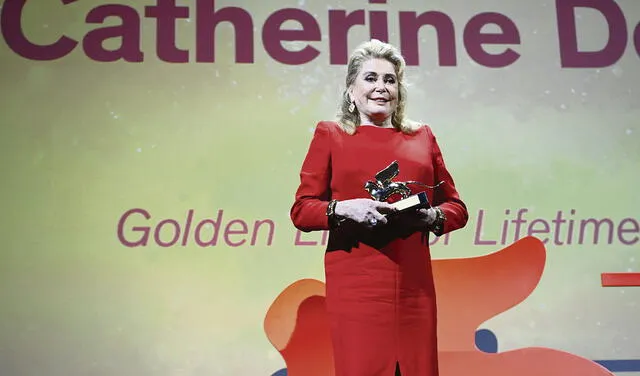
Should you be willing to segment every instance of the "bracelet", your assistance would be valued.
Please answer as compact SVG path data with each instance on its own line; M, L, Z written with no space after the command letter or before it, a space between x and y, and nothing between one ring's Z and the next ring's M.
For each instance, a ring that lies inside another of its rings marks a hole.
M326 211L326 215L329 217L331 217L335 215L335 207L337 203L337 200L333 199L335 200L331 200L328 205Z
M335 213L335 208L338 201L334 199L330 201L327 207L326 214L328 218L330 227L337 227L341 222L337 217Z
M434 209L436 213L436 218L433 223L432 226L431 231L437 236L443 235L442 234L444 230L444 223L446 220L446 216L442 210L438 207L435 207Z

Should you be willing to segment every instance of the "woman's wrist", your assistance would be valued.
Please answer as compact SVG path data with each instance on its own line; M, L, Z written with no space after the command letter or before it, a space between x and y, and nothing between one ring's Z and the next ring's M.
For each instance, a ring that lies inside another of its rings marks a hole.
M433 223L431 224L430 229L436 236L439 236L443 234L445 221L446 221L446 216L442 210L440 209L442 208L435 206L437 207L433 207L435 214L435 219Z

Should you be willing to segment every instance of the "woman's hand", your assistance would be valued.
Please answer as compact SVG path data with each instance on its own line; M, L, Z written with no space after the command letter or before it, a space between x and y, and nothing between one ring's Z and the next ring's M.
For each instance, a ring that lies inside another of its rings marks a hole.
M436 210L434 208L430 208L426 209L423 208L418 210L410 212L400 214L398 217L391 220L398 225L404 227L417 231L423 231L431 228L436 220L437 216Z
M423 208L416 211L416 226L423 229L426 228L430 228L434 223L437 217L436 210L432 207L426 209Z
M341 201L338 201L335 207L335 214L339 217L346 218L369 227L385 224L387 223L387 219L383 214L391 213L397 210L392 205L386 202L382 202L369 199L360 198Z

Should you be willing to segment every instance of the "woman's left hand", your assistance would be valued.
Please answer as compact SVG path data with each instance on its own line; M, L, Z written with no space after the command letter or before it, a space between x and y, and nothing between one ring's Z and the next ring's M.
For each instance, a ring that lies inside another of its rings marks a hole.
M437 216L435 208L431 208L425 209L424 208L413 212L400 214L398 217L393 219L393 221L403 226L409 227L416 230L426 230L431 228L435 221Z

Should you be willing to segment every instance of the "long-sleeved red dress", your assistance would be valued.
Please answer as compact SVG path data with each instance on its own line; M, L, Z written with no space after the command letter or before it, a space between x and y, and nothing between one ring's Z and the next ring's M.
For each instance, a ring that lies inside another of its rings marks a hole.
M333 345L336 376L393 376L397 361L403 376L438 376L436 318L436 301L428 240L422 232L409 230L392 219L388 224L369 229L354 223L346 222L330 231L324 262L326 282L326 303ZM426 190L432 206L439 206L446 216L442 234L461 228L468 221L468 212L455 187L453 179L447 170L435 137L426 124L413 134L407 135L395 129L372 126L358 126L354 135L343 132L335 122L318 122L300 173L300 182L290 214L294 225L302 231L326 230L330 228L326 210L330 199L371 198L364 188L365 181L374 180L374 175L395 160L399 162L399 173L395 181L417 181L429 185L444 181L438 188ZM411 187L415 193L424 189Z

